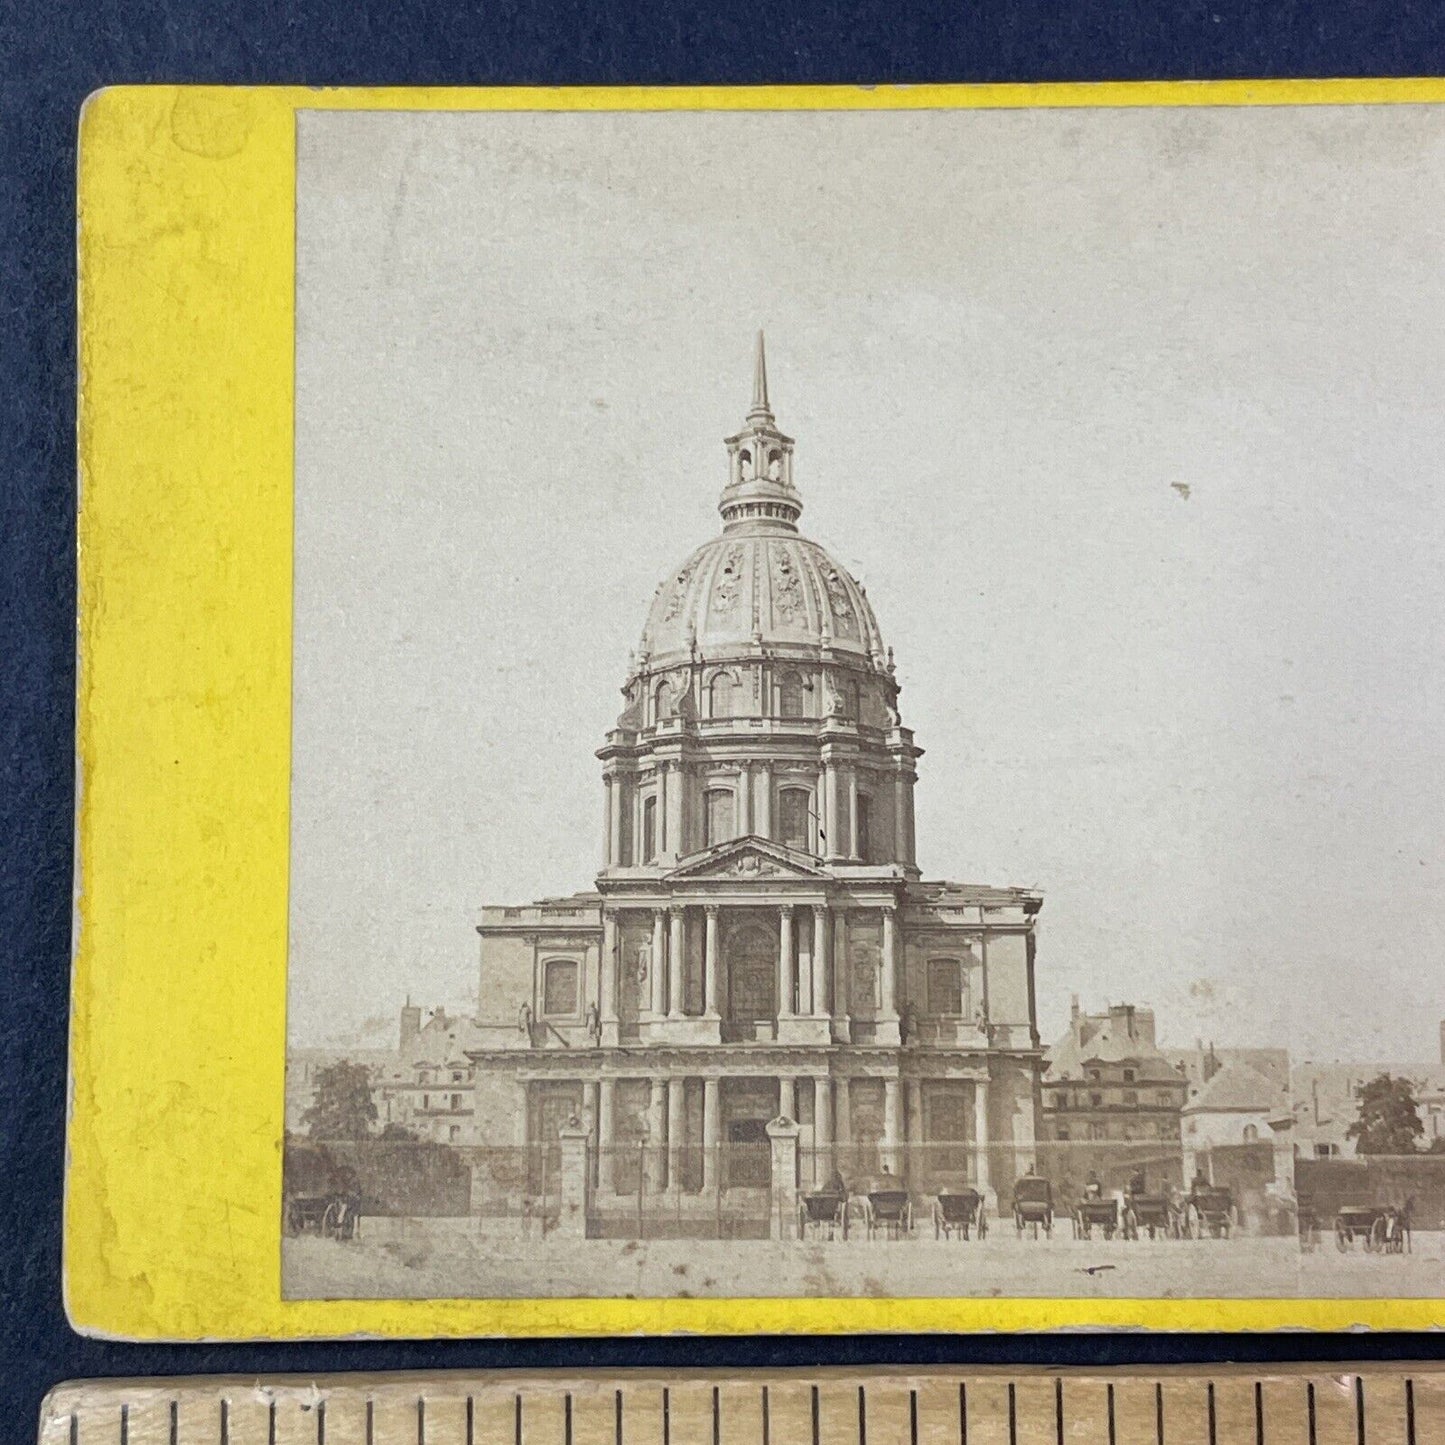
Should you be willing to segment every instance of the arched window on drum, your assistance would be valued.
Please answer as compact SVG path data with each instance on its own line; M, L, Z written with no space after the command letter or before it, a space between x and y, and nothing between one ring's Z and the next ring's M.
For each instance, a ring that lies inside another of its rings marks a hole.
M784 845L806 852L812 851L810 819L811 807L811 794L808 790L788 787L781 790L779 796L779 810L780 840Z
M730 789L714 788L705 792L704 825L704 846L709 847L728 840L736 836L734 792Z
M712 679L709 690L710 717L715 718L729 718L734 715L733 708L734 685L731 677L726 671L720 671Z
M654 721L659 722L673 715L672 691L667 680L663 679L657 683L653 693L654 713Z
M784 718L800 718L806 715L804 680L798 672L790 670L782 673L778 678L776 684L778 715Z

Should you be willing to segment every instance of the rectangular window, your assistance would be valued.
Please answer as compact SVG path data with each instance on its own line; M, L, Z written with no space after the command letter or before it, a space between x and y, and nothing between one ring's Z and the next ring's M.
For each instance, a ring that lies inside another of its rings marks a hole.
M1131 1083L1135 1081L1135 1070L1127 1068L1123 1070L1123 1080L1127 1083Z
M789 847L805 852L810 851L811 841L809 824L810 802L810 793L804 789L784 788L779 795L781 836L779 840Z
M1091 1106L1100 1107L1103 1105L1103 1097L1102 1093L1092 1093L1090 1097Z
M959 1016L962 1012L962 993L960 963L954 959L932 959L927 962L927 996L929 1012L934 1015Z
M544 967L543 1011L548 1016L571 1016L576 1014L579 976L579 965L575 960L553 959L547 961Z
M450 1142L457 1142L460 1137L460 1126L456 1125L451 1125L449 1131L449 1138Z
M430 1108L430 1101L429 1094L424 1093L422 1097L422 1108L425 1110Z
M1125 1090L1123 1097L1124 1103L1128 1105L1138 1105L1138 1096L1137 1091L1131 1090Z
M709 847L735 837L735 812L733 791L724 789L709 789L705 796L704 826L705 830L704 846Z
M657 801L655 797L649 797L643 802L642 851L642 859L644 863L653 861L657 855Z
M872 855L870 813L870 798L864 794L859 794L857 801L857 835L855 852L861 862L874 862Z
M453 1111L461 1109L461 1094L452 1094L450 1097L450 1106Z

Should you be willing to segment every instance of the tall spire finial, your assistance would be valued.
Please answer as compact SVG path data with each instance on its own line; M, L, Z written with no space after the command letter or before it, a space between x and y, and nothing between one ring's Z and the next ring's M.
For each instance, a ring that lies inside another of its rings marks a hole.
M755 349L755 364L752 405L748 420L759 419L773 420L769 404L766 367L764 334L761 328L757 333Z

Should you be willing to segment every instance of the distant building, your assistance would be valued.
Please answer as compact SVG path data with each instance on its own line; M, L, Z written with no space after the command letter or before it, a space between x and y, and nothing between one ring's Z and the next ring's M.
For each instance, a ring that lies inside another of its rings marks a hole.
M390 1124L405 1127L421 1138L438 1143L467 1144L475 1138L475 1068L465 1051L473 1042L471 1022L437 1008L423 1020L423 1010L408 1001L401 1011L396 1049L335 1047L294 1049L288 1054L286 1084L286 1132L305 1133L304 1117L315 1096L317 1077L323 1069L342 1061L366 1065L373 1087L378 1132Z
M1042 1086L1043 1100L1041 1138L1053 1142L1119 1142L1166 1141L1176 1145L1181 1137L1181 1112L1189 1087L1185 1077L1156 1044L1154 1011L1129 1004L1111 1005L1104 1014L1082 1014L1075 999L1068 1033L1049 1051Z
M1235 1064L1246 1065L1274 1083L1279 1090L1288 1091L1290 1084L1290 1055L1288 1049L1268 1047L1217 1047L1215 1043L1197 1040L1192 1048L1165 1048L1160 1051L1184 1076L1189 1085L1189 1098L1194 1099L1220 1070Z
M1385 1073L1409 1080L1425 1131L1418 1141L1421 1148L1428 1148L1434 1138L1445 1138L1445 1066L1412 1062L1318 1062L1305 1060L1291 1070L1291 1091L1296 1149L1301 1156L1323 1158L1354 1158L1357 1142L1348 1135L1349 1128L1358 1118L1360 1093L1365 1084Z

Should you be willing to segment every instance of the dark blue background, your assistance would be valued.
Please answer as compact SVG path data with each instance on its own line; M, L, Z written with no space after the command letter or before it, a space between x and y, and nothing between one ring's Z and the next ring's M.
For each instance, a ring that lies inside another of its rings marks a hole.
M0 0L0 547L0 811L0 1082L0 1242L5 1253L0 1308L0 1427L5 1439L32 1439L40 1395L61 1378L91 1375L549 1365L1004 1362L1083 1363L1227 1359L1433 1357L1442 1345L1425 1337L1171 1337L740 1339L705 1344L675 1341L269 1345L172 1347L111 1344L74 1337L63 1318L59 1277L72 832L74 513L74 170L77 109L90 89L113 83L530 84L993 81L1421 75L1445 72L1445 7L1436 0L1345 0L1311 5L1285 0L1234 0L1154 6L1134 0L1082 0L1076 7L1037 0L859 4L724 0L696 8L675 0L613 5L507 0L344 0L333 4L85 3L81 0Z

